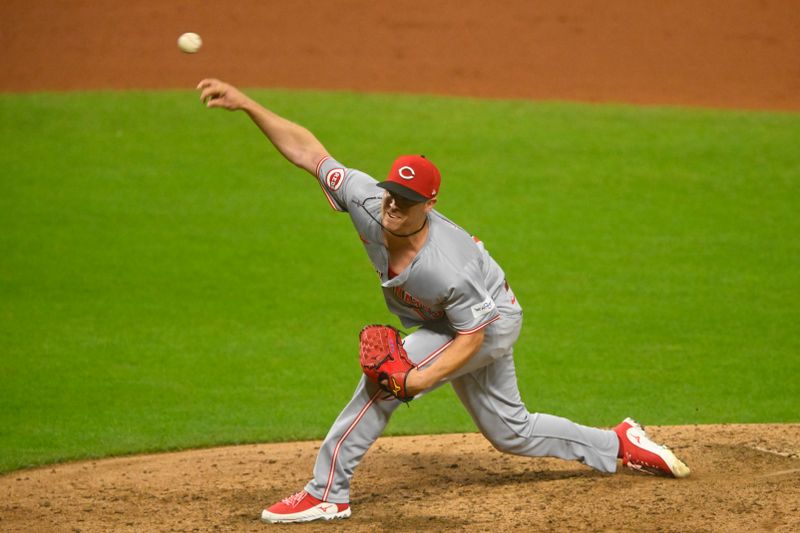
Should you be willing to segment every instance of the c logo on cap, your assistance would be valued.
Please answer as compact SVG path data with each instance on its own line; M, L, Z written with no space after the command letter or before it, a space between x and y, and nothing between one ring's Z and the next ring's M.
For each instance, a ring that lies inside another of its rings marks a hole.
M412 167L407 166L403 166L398 169L398 173L401 178L405 180L410 180L415 177L415 173Z

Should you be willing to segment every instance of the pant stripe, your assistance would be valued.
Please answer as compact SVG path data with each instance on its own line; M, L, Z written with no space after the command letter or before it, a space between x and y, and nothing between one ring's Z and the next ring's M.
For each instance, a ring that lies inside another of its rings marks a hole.
M383 391L379 388L361 410L353 422L344 433L337 443L332 454L330 471L326 487L321 499L323 501L327 501L328 496L333 482L336 464L340 448L345 440L357 425L378 397Z
M455 339L452 339L446 343L441 347L428 356L419 363L417 364L417 368L424 366L432 360L443 352L446 348L450 346Z

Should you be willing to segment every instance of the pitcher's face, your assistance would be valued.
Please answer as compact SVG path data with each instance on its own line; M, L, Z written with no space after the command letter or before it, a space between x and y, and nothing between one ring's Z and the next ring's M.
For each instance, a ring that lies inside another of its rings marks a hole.
M393 194L389 191L385 191L383 196L381 214L381 222L384 227L394 233L402 235L410 233L419 229L424 222L428 212L432 209L435 200L431 200L424 202L415 202Z

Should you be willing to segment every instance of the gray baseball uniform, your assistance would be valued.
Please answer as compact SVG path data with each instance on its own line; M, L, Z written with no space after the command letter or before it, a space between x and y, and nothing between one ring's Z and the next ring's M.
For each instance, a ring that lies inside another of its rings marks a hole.
M316 174L329 203L335 210L348 212L380 280L388 309L399 317L405 327L421 326L405 338L404 345L411 360L421 367L430 363L452 343L456 334L471 334L483 329L485 334L483 345L466 365L447 378L483 435L500 451L533 457L548 456L580 461L603 472L615 472L617 464L618 438L614 432L579 425L560 417L528 412L521 400L514 369L513 348L522 326L522 309L505 279L505 274L479 241L435 210L428 215L429 230L425 244L409 266L398 275L391 278L388 268L388 254L380 225L382 190L366 173L347 168L328 156L318 163ZM353 397L333 424L319 452L314 469L314 477L304 489L315 497L332 503L348 503L350 480L358 463L371 445L377 439L400 402L362 376Z

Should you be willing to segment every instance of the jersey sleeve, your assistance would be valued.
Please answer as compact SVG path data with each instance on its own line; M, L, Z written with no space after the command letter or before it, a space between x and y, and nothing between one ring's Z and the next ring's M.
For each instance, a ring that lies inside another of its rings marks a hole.
M494 301L482 282L482 277L476 262L472 262L463 269L450 290L450 294L444 307L448 320L454 329L461 334L473 334L501 317Z
M346 167L330 156L326 156L317 164L316 171L317 179L328 202L335 211L347 212L352 199L360 200L374 192L377 181L360 171Z

